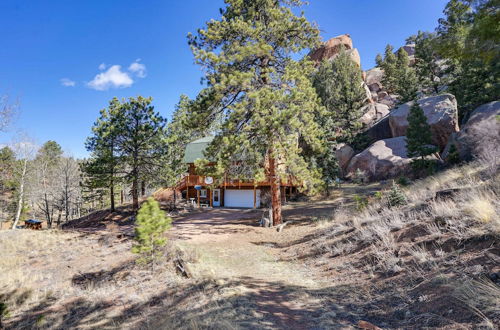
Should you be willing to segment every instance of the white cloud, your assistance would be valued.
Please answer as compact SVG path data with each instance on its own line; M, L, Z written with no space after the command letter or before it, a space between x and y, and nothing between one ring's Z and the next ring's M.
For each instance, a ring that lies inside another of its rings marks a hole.
M66 78L62 78L61 80L60 78L61 85L67 87L72 87L76 86L76 82L70 79Z
M106 69L107 65L105 63L101 63L98 68L102 71Z
M129 67L128 70L133 73L138 77L141 78L145 78L147 74L146 67L144 64L140 63L139 64L140 59L138 59L132 63Z
M107 90L111 88L126 88L131 86L134 82L128 73L121 71L121 65L113 65L103 72L96 75L93 80L87 83L88 87L96 90L101 91Z

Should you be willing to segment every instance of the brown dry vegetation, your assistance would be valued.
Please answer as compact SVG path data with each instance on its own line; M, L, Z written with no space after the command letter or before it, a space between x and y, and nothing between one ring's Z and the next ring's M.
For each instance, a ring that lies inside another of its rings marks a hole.
M164 329L180 328L189 329L281 328L304 329L350 328L363 319L383 328L493 328L500 320L500 291L498 285L500 266L499 178L475 164L449 170L407 187L405 191L409 198L409 205L388 209L385 197L379 200L372 193L387 187L379 185L364 186L348 185L334 191L329 199L290 203L285 209L284 216L293 222L282 233L256 226L261 211L215 210L182 214L176 218L162 265L155 273L134 264L134 256L130 253L132 225L131 213L125 208L114 214L102 212L72 223L61 231L0 231L2 254L0 261L0 298L7 308L3 322L7 328L100 329L115 328ZM180 257L186 262L193 277L187 280L175 272L174 261ZM355 211L354 195L371 196L369 207L359 213ZM453 189L437 198L435 193L448 188Z
M411 185L406 191L409 198L409 205L396 208L388 208L385 199L373 203L364 211L353 216L350 210L338 210L331 225L314 234L314 238L287 248L283 258L303 260L308 266L317 270L340 286L351 286L353 290L334 302L339 305L349 305L360 311L360 316L375 324L390 328L426 327L449 328L496 327L500 321L500 251L499 244L500 232L499 203L500 183L498 173L492 176L484 166L474 164L449 170Z

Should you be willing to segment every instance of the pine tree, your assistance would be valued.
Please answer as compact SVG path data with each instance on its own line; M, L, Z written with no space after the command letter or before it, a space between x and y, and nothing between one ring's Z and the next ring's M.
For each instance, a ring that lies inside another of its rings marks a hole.
M432 145L432 135L431 130L424 113L417 101L414 101L407 118L408 123L408 127L406 135L407 149L408 156L415 158L412 162L415 170L429 169L430 163L424 158L436 152L436 147Z
M309 78L314 69L313 63L307 59L295 61L292 56L298 52L319 45L319 30L309 23L303 15L294 15L293 7L302 4L302 0L258 0L254 1L226 0L226 7L221 10L221 18L207 23L206 28L199 30L197 36L189 35L190 44L198 64L202 65L206 73L206 80L214 95L213 100L218 104L201 111L204 118L223 118L220 130L206 153L216 160L217 175L221 176L236 163L246 167L245 171L259 181L266 178L271 183L273 219L274 226L282 222L281 211L280 181L289 179L291 175L306 188L312 188L319 183L319 173L303 157L298 142L299 138L315 149L322 149L321 130L313 116L320 106L318 98Z
M406 196L401 190L397 184L393 181L393 183L390 191L387 198L388 198L388 206L391 207L403 206L407 204L407 200Z
M167 152L166 133L166 120L158 113L154 111L154 107L151 105L152 99L140 96L136 98L131 98L121 103L120 110L115 115L112 120L118 132L115 140L118 157L123 165L124 180L132 185L131 191L134 211L139 208L139 186L142 185L142 192L144 192L146 183L155 180L161 172L165 161L165 156Z
M390 45L386 45L385 56L380 66L384 71L384 77L382 83L389 93L397 94L399 103L405 103L415 98L418 87L418 80L414 69L410 65L409 58L407 52L402 48L399 49L395 55L393 52L393 47Z
M15 211L15 198L13 198L18 187L15 178L17 164L22 160L17 160L14 151L6 146L0 149L0 220L0 230L4 221L11 218Z
M382 84L383 84L388 93L396 93L397 80L396 82L397 76L396 72L397 62L397 58L394 53L394 49L392 45L388 44L385 49L383 60L380 63L379 67L384 70L384 75L382 80Z
M377 54L375 59L376 67L381 68L383 63L383 58L381 54Z
M7 146L0 149L0 191L3 191L5 189L11 189L13 186L13 174L16 161L15 154L13 150Z
M448 164L453 165L459 164L460 162L461 161L459 152L455 144L451 144L446 161Z
M109 193L111 212L115 212L115 187L120 181L120 162L117 153L117 138L120 133L116 124L116 119L121 109L121 103L117 98L113 98L109 103L108 108L101 110L100 116L92 128L93 135L88 138L86 142L86 148L91 154L91 158L85 161L81 165L81 169L85 174L83 185L91 191L98 189L109 189Z
M449 81L449 91L457 97L460 120L467 117L478 105L497 100L500 93L500 50L498 46L500 39L500 31L498 27L499 13L497 0L472 1L466 0L450 0L444 10L445 17L439 20L439 25L437 29L437 40L434 46L436 51L446 62L446 75Z
M332 60L323 61L313 77L313 84L319 97L326 111L317 112L316 119L325 132L324 136L327 141L326 148L319 154L314 154L305 148L306 153L317 168L321 169L322 177L327 192L330 184L341 174L335 154L336 144L344 142L353 146L355 138L363 126L359 120L363 114L361 110L366 101L366 93L363 87L362 71L342 48L339 55Z
M406 51L402 48L400 48L397 53L396 72L395 82L396 81L395 91L399 96L398 102L403 103L413 100L416 96L418 88L418 82L416 74L414 69L410 67L410 63L408 55Z
M166 237L164 235L167 230L171 228L172 219L166 216L164 212L160 208L159 203L151 197L144 202L139 210L136 218L135 239L136 242L131 251L138 254L142 257L138 260L145 263L152 263L153 269L155 262L160 254L159 249L165 245L167 241Z
M343 49L334 60L323 62L314 76L313 80L313 84L327 112L319 114L317 120L327 133L327 137L330 141L334 139L339 142L352 143L354 138L359 132L362 126L359 120L363 114L361 110L366 100L366 93L363 86L362 71Z
M440 59L435 49L436 37L434 33L427 33L419 31L415 41L415 65L416 71L420 85L424 90L428 90L438 95L441 87L443 87L443 79L445 74L443 65L439 63Z

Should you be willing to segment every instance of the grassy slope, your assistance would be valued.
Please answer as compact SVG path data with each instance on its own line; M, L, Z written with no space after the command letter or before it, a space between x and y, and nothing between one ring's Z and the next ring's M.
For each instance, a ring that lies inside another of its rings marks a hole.
M476 164L449 170L407 187L406 192L409 197L409 205L396 208L387 208L385 199L373 203L365 211L353 216L349 210L337 212L331 225L315 234L313 239L288 248L285 254L288 258L300 258L341 287L350 287L349 293L332 302L337 307L356 306L359 316L376 324L391 328L418 326L464 328L480 325L493 328L500 322L500 293L498 277L500 273L500 233L499 204L500 185L499 176L483 171ZM451 197L435 198L436 192L447 188L457 189Z

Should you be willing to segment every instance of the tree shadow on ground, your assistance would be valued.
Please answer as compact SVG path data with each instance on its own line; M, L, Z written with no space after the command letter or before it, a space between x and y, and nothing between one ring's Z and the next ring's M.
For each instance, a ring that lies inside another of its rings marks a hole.
M112 300L90 301L80 297L60 302L53 298L47 298L27 310L21 316L6 321L8 329L52 328L57 329L83 328L102 329L127 327L141 329L224 329L233 328L268 329L282 328L295 329L322 329L341 328L354 326L361 320L367 321L383 328L405 328L417 326L439 327L455 325L440 309L431 312L427 309L420 311L414 310L403 297L397 294L399 289L395 283L390 290L364 287L353 284L334 284L325 288L315 289L288 284L283 281L264 281L245 277L220 281L208 280L188 280L179 282L176 286L163 287L159 293L143 301L121 305ZM443 290L443 296L432 299L441 301L449 299ZM470 320L470 314L463 310L463 321ZM112 269L109 274L116 273L117 269Z

